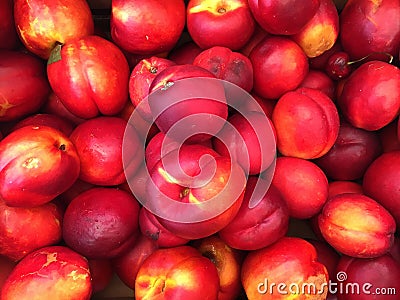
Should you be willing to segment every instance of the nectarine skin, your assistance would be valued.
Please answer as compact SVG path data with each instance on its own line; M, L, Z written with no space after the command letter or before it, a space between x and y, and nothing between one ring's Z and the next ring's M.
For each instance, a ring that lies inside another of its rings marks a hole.
M112 258L120 255L134 244L138 234L138 225L139 205L136 199L130 194L122 190L113 188L95 187L82 193L72 200L65 212L63 226L63 236L64 240L69 247L91 259L101 259Z
M0 255L3 255L15 261L19 260L29 253L39 248L56 244L61 241L62 235L62 210L53 203L47 203L40 206L29 208L7 206L0 198Z
M317 261L317 253L315 248L310 243L303 239L295 237L283 237L275 243L269 246L249 253L246 257L242 265L241 276L242 284L245 290L248 299L258 300L259 299L284 299L291 294L290 286L294 283L299 290L297 297L302 300L308 299L319 300L326 299L327 294L328 272L325 266ZM315 289L306 290L302 288L303 284L309 284L314 285ZM286 284L286 287L281 294L278 290L278 285Z
M170 51L177 42L185 26L185 5L183 0L172 0L168 1L156 0L140 0L135 2L124 0L112 0L111 27L111 35L113 42L129 53L149 56Z
M319 227L323 236L330 245L343 254L359 258L371 258L380 256L388 252L392 245L394 240L394 233L396 230L396 224L394 219L388 211L376 201L362 194L348 193L336 195L327 201L318 217L318 221Z
M16 0L14 6L14 15L16 27L21 40L28 50L44 59L48 59L52 50L57 43L63 44L75 38L80 38L94 33L94 24L89 6L86 0L49 0L45 1L41 0Z
M61 46L59 57L49 60L47 67L47 73L49 82L54 92L69 111L79 117L86 119L93 118L99 115L114 115L120 112L129 98L128 94L129 70L128 62L122 52L116 45L105 39L95 35L91 35L78 39L74 39Z
M207 49L216 46L228 47L232 50L238 50L243 47L253 34L255 26L255 22L249 7L247 0L232 0L228 1L218 0L190 0L187 6L187 13L186 15L188 32L195 43L203 49Z
M124 136L128 123L121 118L116 117L100 116L88 120L78 125L70 135L70 139L74 143L80 159L81 165L79 178L82 180L92 184L104 186L112 186L122 184L126 179L125 171L128 171L128 166L130 175L136 172L142 162L140 153L143 152L141 141L135 131L130 131L129 138L123 142ZM135 154L125 166L127 169L124 171L123 158L123 145L125 150Z
M282 196L288 207L290 216L295 218L304 219L310 218L319 213L326 202L328 197L328 179L322 170L315 164L311 161L299 158L282 156L277 158L275 172L272 181L272 186L276 187Z
M400 182L400 150L385 153L375 159L365 172L362 184L365 194L373 198L388 210L394 217L398 226L400 226L400 192L399 188Z
M30 114L37 112L41 106L45 103L50 92L50 87L46 77L45 66L41 60L29 54L21 52L5 50L0 50L0 122L17 120Z
M238 213L230 223L218 232L219 237L232 248L243 250L254 250L263 248L277 241L287 233L289 222L289 211L286 204L278 190L274 186L270 186L267 191L261 187L261 193L255 189L257 183L266 186L268 184L262 179L256 177L252 176L248 178L244 199ZM250 198L254 192L255 200L259 201L257 205L250 209L249 204Z
M45 299L89 300L92 292L91 276L87 259L65 246L51 246L41 248L25 256L15 267L4 284L0 298L3 300L26 299L40 300Z
M296 89L304 79L309 69L306 56L303 50L295 42L288 38L272 36L272 37L267 36L255 46L249 55L250 60L253 64L254 80L254 92L262 97L270 99L277 99L287 92Z
M346 256L342 256L339 261L336 270L337 274L346 274L346 279L340 282L345 288L347 284L357 284L359 288L359 294L356 288L354 293L351 289L337 292L337 300L357 300L361 298L367 299L368 298L379 300L397 300L398 296L397 292L400 288L400 283L398 279L400 278L400 263L396 261L393 257L387 254L375 258L367 259L363 259Z
M301 88L285 93L278 101L273 112L272 119L277 135L277 145L278 149L283 155L296 157L306 159L311 159L320 157L327 153L333 146L337 138L340 124L338 111L332 100L325 94L321 91L309 88Z
M135 284L135 296L137 300L142 300L152 298L158 298L168 300L182 299L203 300L217 300L219 289L219 278L217 270L214 264L207 258L202 256L200 252L191 246L182 246L163 249L159 249L152 253L142 264L137 274Z
M0 195L8 206L32 207L49 202L69 188L79 176L80 168L80 161L74 145L68 137L61 132L51 127L45 126L26 126L12 132L0 142Z
M371 131L380 129L392 122L399 115L400 109L400 69L395 66L385 62L376 60L367 62L363 64L353 71L344 84L342 93L337 100L338 105L347 121L356 127Z

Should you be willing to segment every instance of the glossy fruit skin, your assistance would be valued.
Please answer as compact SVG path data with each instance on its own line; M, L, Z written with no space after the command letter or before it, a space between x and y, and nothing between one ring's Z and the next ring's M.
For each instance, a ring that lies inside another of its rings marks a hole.
M111 260L111 262L113 269L117 275L129 288L134 289L136 276L142 264L146 258L159 248L156 241L140 233L134 245L127 251L123 254Z
M160 0L142 0L133 2L125 0L112 0L111 27L111 36L114 43L129 53L137 54L146 56L169 52L176 44L185 26L185 5L183 0L172 0L167 2Z
M37 112L41 106L45 103L50 92L50 87L46 77L45 66L43 62L39 59L30 54L14 51L4 50L0 50L0 121L14 121L33 113Z
M88 119L100 115L114 115L120 112L128 100L129 67L126 59L123 53L116 45L105 39L98 36L91 35L78 39L74 39L61 46L60 56L50 60L47 66L48 79L54 92L69 111L80 118Z
M326 202L328 197L328 179L324 173L316 164L311 161L294 157L286 157L282 156L277 158L275 171L272 180L272 184L280 193L288 208L289 214L292 218L303 219L307 219L317 215Z
M298 33L311 19L314 16L318 9L320 2L319 0L313 0L301 1L297 0L283 1L257 0L249 0L249 6L258 24L267 32L276 35L292 35Z
M147 197L152 200L152 210L158 217L159 222L167 229L174 234L185 239L197 239L209 236L217 232L228 224L237 213L242 203L245 190L246 175L240 166L229 158L221 156L210 148L197 144L191 145L182 145L180 151L174 150L165 155L153 168L150 173L151 183L147 183ZM169 200L185 203L192 203L191 212L184 216L189 222L167 216L163 217L160 213L160 204L154 205L155 200L160 201L164 205ZM193 220L192 215L203 215L204 208L200 205L193 205L197 203L203 204L209 200L215 202L215 198L224 205L209 211L208 217ZM170 158L179 157L179 162ZM171 182L170 178L175 178Z
M337 40L339 35L339 17L337 9L334 2L331 0L321 0L317 11L311 19L299 32L291 36L292 39L298 43L309 58L318 57L333 47Z
M79 176L80 168L80 161L74 145L68 137L61 132L51 127L43 126L26 126L12 132L0 142L0 194L6 204L11 206L30 207L44 204L49 202L69 188Z
M217 270L213 263L207 258L202 256L201 253L191 246L180 246L171 248L159 249L152 253L144 262L141 266L136 277L135 288L135 299L142 300L150 298L161 297L166 300L181 299L204 300L217 300L219 289L219 278ZM182 280L183 275L187 280Z
M315 291L306 292L301 294L299 299L325 299L327 294L327 289L322 286L328 282L328 272L325 266L317 261L317 253L315 248L310 243L303 239L295 237L283 237L273 244L269 246L249 253L243 261L241 273L242 284L249 299L284 299L287 295L278 293L277 288L271 284L285 283L286 287L285 291L290 295L289 286L292 283L297 283L300 290L303 283L314 283L316 288ZM315 294L319 292L318 296Z
M92 292L91 276L87 259L65 246L50 246L41 248L25 256L15 267L7 279L3 287L1 294L1 299L7 300L18 299L31 299L35 300L48 299L89 300Z
M345 272L347 278L341 282L345 288L348 283L358 284L360 292L359 294L343 291L337 291L337 300L354 300L359 299L360 295L364 297L376 300L394 300L399 297L392 291L397 291L400 287L398 279L400 276L400 263L394 259L391 255L386 254L376 258L368 259L353 258L345 255L341 257L338 263L336 271L339 274Z
M350 77L344 82L343 90L337 101L338 105L346 119L354 126L363 129L372 131L380 129L392 122L400 114L400 69L393 65L380 61L375 60L363 64L351 73Z
M394 217L398 226L400 226L400 209L399 190L398 188L399 184L400 158L400 151L398 150L382 154L373 161L366 171L364 175L362 184L365 194L371 197L387 209Z
M215 235L193 242L193 245L203 256L208 258L213 262L217 269L219 277L220 288L219 289L218 300L229 300L238 298L241 291L240 270L242 261L244 256L243 252L230 247L217 236Z
M387 253L393 244L396 225L394 218L384 207L374 200L362 194L350 193L345 193L330 198L324 206L318 217L318 223L322 234L326 241L339 252L346 255L359 258L373 258Z
M193 142L200 142L211 139L223 126L228 115L228 108L227 101L223 84L217 80L213 73L201 67L192 65L175 65L165 69L155 77L150 87L149 105L156 125L163 133L168 133L172 126L176 125L175 134L169 133L171 137L181 142L182 136L188 137L188 141ZM201 118L197 118L202 114L208 114L209 118L206 122Z
M374 132L364 130L355 127L344 121L342 121L339 129L339 133L334 145L332 147L326 154L314 161L324 172L328 178L335 180L353 180L360 179L364 174L369 165L382 153L382 149L378 135Z
M225 47L234 50L238 50L246 44L253 34L255 27L255 21L249 7L247 0L237 0L225 1L219 0L215 1L203 0L190 0L187 6L187 25L188 31L191 37L198 46L203 49L208 49L217 46Z
M16 0L14 6L14 14L15 22L18 34L22 42L28 50L46 60L48 59L52 50L57 43L63 44L75 38L80 38L94 33L94 24L89 6L87 2L83 0L48 0L44 1L40 0Z
M31 252L39 248L56 244L60 242L62 237L62 227L63 211L54 203L47 203L40 206L30 208L18 207L11 207L6 205L4 201L0 200L0 254L6 256L14 261L18 261Z
M326 66L326 72L332 79L337 80L348 77L353 69L349 63L350 62L350 58L348 54L342 50L331 55L328 60Z
M226 47L216 46L203 51L195 57L193 64L205 68L211 72L219 79L225 80L237 85L245 90L245 91L250 92L253 86L253 68L249 58L240 53L233 51Z
M340 28L341 36L340 40L344 50L349 54L352 60L358 59L375 52L385 52L394 56L398 55L400 48L400 28L398 24L398 16L400 13L400 7L397 0L372 1L356 0L347 1L340 16Z
M277 99L287 92L296 89L304 79L309 69L306 56L303 50L293 41L285 37L275 36L269 37L267 36L255 46L249 55L250 60L253 64L254 80L254 92L260 96L269 99Z
M128 125L126 121L117 117L100 116L86 121L76 127L69 137L76 147L81 163L81 169L79 177L82 180L95 185L106 186L113 186L121 184L126 181L126 174L133 175L138 169L141 162L142 144L136 132L132 130L129 133L129 139L123 144L124 135L127 129ZM128 163L124 166L122 157L123 145L127 146L124 150L136 153Z
M112 258L117 256L128 250L134 243L138 234L138 225L139 205L136 199L130 194L124 191L113 188L95 187L82 193L71 201L65 212L63 226L63 237L67 245L87 258L98 259Z
M261 180L258 184L267 184L262 180L252 176L248 178L244 199L238 213L230 223L218 232L219 237L228 245L233 248L247 251L260 249L270 245L277 241L287 233L289 222L289 211L286 204L278 190L274 186L270 186L266 192L264 187L261 193L257 192L257 196L258 204L250 210L249 205L250 198L255 191L258 180Z
M213 146L216 151L223 156L228 157L238 162L246 174L253 175L262 173L274 165L276 154L276 138L274 134L272 122L262 112L248 112L245 117L239 113L233 113L228 119L227 123L213 140Z
M283 155L306 159L314 159L322 156L330 150L336 141L339 131L340 120L337 108L332 100L322 92L318 90L307 88L300 88L293 91L287 92L280 98L275 106L272 116L272 121L277 134L277 145L278 149Z
M129 81L129 96L131 101L134 106L145 120L150 122L154 121L152 117L151 111L148 102L149 89L154 78L162 71L167 67L175 65L175 63L168 59L152 56L152 57L143 59L136 64L131 73Z

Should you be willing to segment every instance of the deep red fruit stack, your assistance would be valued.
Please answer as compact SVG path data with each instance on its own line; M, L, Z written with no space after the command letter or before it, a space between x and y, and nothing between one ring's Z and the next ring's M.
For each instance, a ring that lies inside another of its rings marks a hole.
M205 300L266 299L395 300L400 298L400 0L112 0L101 1L69 0L0 0L0 300L39 299L44 300L127 299Z

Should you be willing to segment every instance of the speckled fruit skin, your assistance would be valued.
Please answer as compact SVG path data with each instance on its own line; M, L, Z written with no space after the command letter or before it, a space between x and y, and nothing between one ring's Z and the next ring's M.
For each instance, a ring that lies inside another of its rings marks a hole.
M387 253L392 246L396 229L395 221L391 214L381 205L374 200L362 194L350 193L335 195L327 201L318 217L318 223L321 232L326 241L338 251L346 255L359 258L373 258Z
M82 0L44 0L16 0L14 6L14 18L18 34L22 42L28 50L44 59L48 59L53 48L58 43L65 43L74 38L78 38L93 34L94 30L94 24L89 6L87 2Z
M241 276L242 283L248 299L285 299L290 294L289 285L296 282L301 292L302 284L307 283L315 284L316 289L309 292L305 288L305 293L298 294L298 299L304 300L309 299L319 300L326 299L327 289L323 285L328 283L328 272L325 266L317 261L317 253L315 248L310 243L303 239L295 237L283 237L275 243L269 246L249 253L246 257L242 265ZM286 294L278 292L277 285L282 283L286 285Z
M128 100L129 65L123 53L116 45L105 39L94 35L76 39L70 41L61 46L61 49L54 49L60 51L60 57L52 57L47 66L48 79L52 89L67 109L76 116L87 119L95 117L99 115L114 115L120 112Z
M80 168L80 161L74 145L68 137L61 132L51 127L43 126L26 126L12 132L0 142L0 196L8 206L33 207L49 202L69 188L79 176Z
M26 299L40 300L47 299L89 300L92 292L91 276L87 259L65 246L51 246L41 248L25 256L15 267L4 284L0 298L3 300Z
M86 121L76 127L69 137L74 144L81 161L81 169L79 177L82 180L92 184L106 186L112 186L121 184L126 181L126 174L132 175L137 171L140 166L143 150L142 144L135 130L126 131L129 126L127 122L121 118L100 116ZM135 153L129 162L127 160L124 171L123 158L123 150L129 153ZM126 132L127 139L123 141Z
M253 86L253 67L248 57L238 52L233 51L226 47L216 46L207 49L203 51L195 57L193 64L208 70L212 73L219 79L225 80L237 85L249 93Z
M120 255L134 244L138 234L138 226L139 204L133 196L125 191L113 188L94 187L82 193L71 201L64 214L63 231L63 237L67 245L88 258L95 259L99 259L112 258Z

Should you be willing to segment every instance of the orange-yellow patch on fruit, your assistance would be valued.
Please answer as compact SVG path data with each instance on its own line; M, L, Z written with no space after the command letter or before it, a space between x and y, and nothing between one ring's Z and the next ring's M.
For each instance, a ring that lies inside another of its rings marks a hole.
M239 8L243 7L243 3L240 1L233 0L229 1L223 0L218 1L212 0L205 0L207 1L202 1L201 4L200 4L189 9L189 13L197 13L207 11L215 15L220 15L230 11L233 11Z
M5 116L7 112L9 109L14 107L15 105L9 103L8 100L3 97L3 98L5 101L4 103L0 103L0 117Z
M189 203L194 203L198 204L202 202L200 201L191 193L190 192L188 197L189 199Z
M311 30L311 28L306 32L298 42L301 47L307 56L311 58L316 57L328 50L333 46L336 41L337 37L337 33L334 29L331 24L321 24L314 26Z
M371 1L373 5L372 10L373 14L375 14L381 5L382 1L383 0L369 0Z
M126 10L120 9L115 6L113 6L112 9L112 13L113 17L122 22L127 22L130 16L128 12Z
M38 168L40 164L40 160L38 158L34 157L31 157L24 161L23 165L21 166L27 169L31 169Z
M46 262L42 267L43 268L49 266L51 263L56 262L57 262L57 253L47 253L47 258L46 256L47 261Z
M171 183L178 184L178 183L177 179L176 179L166 171L163 168L159 167L157 171L161 175L163 179L169 183Z

